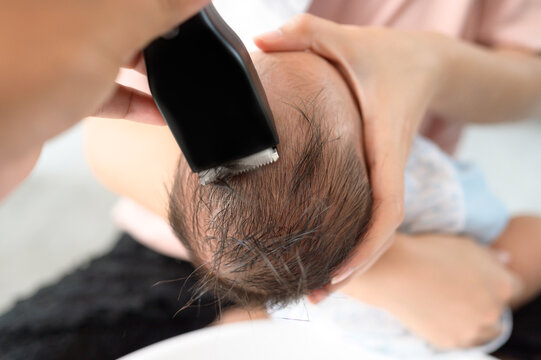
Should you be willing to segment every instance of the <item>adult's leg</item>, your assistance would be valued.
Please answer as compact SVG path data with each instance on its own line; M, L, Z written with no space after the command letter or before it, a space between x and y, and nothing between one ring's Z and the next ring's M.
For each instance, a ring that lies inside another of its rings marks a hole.
M206 295L194 305L176 314L191 298L194 279L189 277L194 269L189 263L172 259L155 253L142 246L127 235L123 235L111 251L64 277L57 283L43 288L30 298L18 302L11 310L0 316L0 360L35 359L45 360L80 359L114 359L160 340L204 327L214 321L219 312L216 300ZM176 279L156 285L160 281Z

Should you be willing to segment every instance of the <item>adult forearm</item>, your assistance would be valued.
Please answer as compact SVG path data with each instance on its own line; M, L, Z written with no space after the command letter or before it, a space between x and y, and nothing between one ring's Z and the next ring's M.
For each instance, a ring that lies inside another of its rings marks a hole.
M207 4L210 0L135 0L131 1L109 0L67 2L63 0L16 0L0 2L0 172L7 170L1 166L14 158L24 154L98 109L108 101L116 101L117 108L122 107L129 111L132 97L136 98L135 94L117 87L114 82L120 67L136 55L147 43L185 20Z
M9 103L0 109L0 171L5 171L3 164L10 161L16 157L22 156L27 153L30 149L39 145L43 145L46 141L67 129L81 119L87 114L93 112L92 108L88 106L86 112L83 110L76 110L69 104L69 100L53 99L45 94L43 98L33 97L29 94L24 101ZM24 94L20 97L24 98Z
M443 73L439 87L431 107L434 112L448 120L472 123L489 123L520 120L537 116L541 116L541 58L523 51L490 49L441 36L439 40L439 49L442 55L443 63Z

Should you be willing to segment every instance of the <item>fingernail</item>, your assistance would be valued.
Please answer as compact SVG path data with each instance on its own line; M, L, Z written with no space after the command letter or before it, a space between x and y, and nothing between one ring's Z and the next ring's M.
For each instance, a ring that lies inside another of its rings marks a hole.
M283 32L282 31L278 29L279 30L274 30L260 35L255 38L266 42L273 42L278 40L283 36Z
M349 277L350 276L351 276L354 271L354 269L349 269L343 273L339 275L338 275L331 279L331 285L335 285L343 281Z

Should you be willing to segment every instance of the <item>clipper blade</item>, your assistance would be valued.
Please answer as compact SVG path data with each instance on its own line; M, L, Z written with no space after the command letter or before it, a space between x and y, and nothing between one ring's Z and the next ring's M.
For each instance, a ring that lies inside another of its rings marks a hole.
M201 185L206 185L214 182L232 177L276 162L279 158L276 148L269 148L255 154L236 160L227 164L199 172L199 177Z

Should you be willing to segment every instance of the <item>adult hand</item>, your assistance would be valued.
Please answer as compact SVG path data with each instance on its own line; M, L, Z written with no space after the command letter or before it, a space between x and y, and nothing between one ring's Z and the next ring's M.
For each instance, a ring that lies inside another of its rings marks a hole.
M95 1L37 0L2 0L0 7L0 93L0 175L12 158L25 157L25 153L67 128L82 118L93 113L109 99L109 104L104 110L120 112L128 117L132 110L143 108L155 113L152 99L114 84L120 66L128 62L150 41L186 19L207 4L210 0L99 0Z
M513 296L519 292L520 284L515 276L508 271L491 250L480 246L469 239L442 235L433 235L411 236L398 235L395 243L368 272L358 276L341 290L362 301L388 310L413 332L419 335L435 346L444 349L467 347L484 344L497 337L501 330L500 320L502 312Z
M163 121L151 97L128 88L115 85L114 81L121 65L135 66L138 52L150 41L183 21L207 4L211 0L108 0L68 2L64 0L7 0L0 5L0 89L0 199L24 179L34 166L41 147L46 140L66 129L84 117L98 111L102 116L119 117L161 124Z
M365 154L372 184L375 204L372 225L363 243L351 259L339 271L326 291L332 290L354 272L366 269L384 252L392 241L392 236L403 218L404 184L404 170L414 136L438 89L441 68L437 49L439 35L417 32L405 32L380 28L365 28L341 25L305 14L293 19L278 31L256 37L255 42L263 51L298 51L309 50L331 61L340 69L358 98L362 110Z

